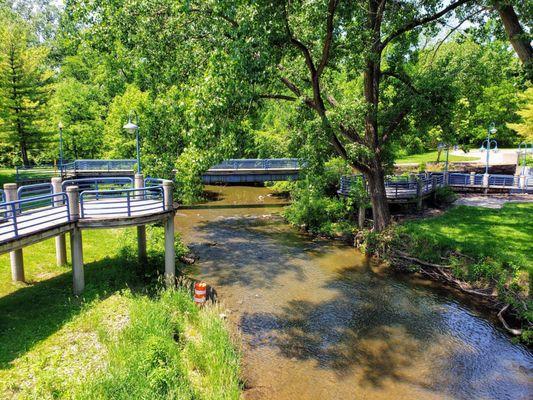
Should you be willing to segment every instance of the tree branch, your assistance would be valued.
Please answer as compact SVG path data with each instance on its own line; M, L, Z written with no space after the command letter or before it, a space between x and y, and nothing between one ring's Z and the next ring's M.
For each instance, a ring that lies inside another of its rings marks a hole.
M307 65L312 75L312 76L316 75L316 69L314 65L310 51L304 44L294 37L290 28L288 17L288 13L286 7L286 3L284 6L284 15L286 32L290 42L294 46L301 51L304 56Z
M318 77L322 74L328 62L332 43L333 42L334 20L334 16L336 9L338 5L338 0L330 0L328 6L328 10L326 26L326 35L323 46L322 57L316 72Z
M387 128L383 133L382 139L381 142L384 143L389 139L391 135L397 128L408 114L410 112L411 108L412 107L408 106L403 109L392 119Z
M300 89L292 82L288 79L284 77L280 77L281 80L284 85L295 94L298 98L302 98L305 104L312 108L316 110L317 109L316 105L313 100L309 99L310 98L303 97L303 95Z
M415 28L436 20L443 16L449 12L473 0L457 0L457 1L449 5L440 11L436 13L419 19L415 19L405 25L389 35L387 38L382 41L380 48L382 50L393 40L399 36Z
M230 24L235 28L239 27L239 25L236 21L221 13L214 12L213 10L208 8L206 9L202 9L190 8L189 11L193 13L197 13L207 15L212 17L216 17L220 18L224 20Z
M279 94L259 94L258 96L259 98L268 99L278 99L280 100L295 101L299 99L297 97Z
M410 82L406 76L403 76L395 72L387 70L388 71L382 71L382 75L387 76L393 77L397 79L407 86L410 90L416 94L421 95L422 93Z

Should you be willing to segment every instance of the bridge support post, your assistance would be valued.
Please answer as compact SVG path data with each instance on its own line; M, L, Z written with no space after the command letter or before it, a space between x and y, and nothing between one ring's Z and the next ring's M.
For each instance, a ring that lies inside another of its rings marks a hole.
M12 281L15 282L24 282L25 280L24 270L23 253L22 249L18 249L10 252L10 258ZM4 193L5 191L6 202L18 201L17 186L15 183L8 183L4 185Z
M469 181L471 186L472 184L472 187L475 183L475 177L476 173L474 172L470 172Z
M66 246L66 241L65 234L62 234L55 237L56 258L56 262L58 266L62 266L66 265L67 261ZM62 179L59 177L54 177L50 180L53 188L53 193L62 193ZM60 202L59 205L63 205Z
M138 255L139 264L143 265L147 263L147 253L146 230L146 225L137 226L137 233ZM144 178L143 174L135 174L134 181L134 189L140 189L144 188ZM142 199L144 193L140 192L136 192L134 197L137 199Z
M417 209L420 210L422 209L423 203L423 182L421 179L417 179L416 183L417 185Z
M484 192L486 194L488 193L489 185L489 174L485 174L487 173L483 174L483 180L482 182L484 189L485 187Z
M175 247L174 243L175 239L174 224L174 213L172 213L165 221L165 282L168 287L174 286L176 274L175 267ZM164 180L163 185L165 210L169 211L173 211L173 182L169 180Z
M77 295L83 292L85 284L84 279L83 251L82 240L82 230L75 226L70 233L72 266L73 270L73 292ZM79 195L77 186L69 186L67 189L67 193L69 205L70 218L71 222L76 222L79 218L80 213L79 210Z
M525 175L521 175L520 177L519 186L525 193L527 188L526 185L526 180L527 176Z

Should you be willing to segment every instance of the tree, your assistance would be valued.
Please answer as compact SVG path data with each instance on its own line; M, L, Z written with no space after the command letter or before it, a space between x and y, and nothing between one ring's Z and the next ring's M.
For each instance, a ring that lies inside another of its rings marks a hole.
M415 99L431 100L416 88L403 65L416 47L421 29L426 26L426 35L435 35L434 22L447 17L453 12L461 10L470 0L459 0L448 2L425 0L401 3L384 0L370 0L364 3L348 1L330 0L326 2L316 1L263 1L239 3L240 8L236 8L235 3L199 4L195 7L199 13L213 20L216 14L228 33L242 44L241 49L251 48L249 55L240 62L244 65L264 68L271 80L264 79L266 74L250 79L262 93L258 93L258 98L297 102L313 112L319 123L319 128L332 148L365 176L368 183L373 212L374 229L381 230L391 223L384 183L385 167L390 160L390 143L397 130L413 107ZM361 92L349 97L336 98L335 94L343 94L343 86L349 86L362 74ZM267 43L261 46L262 38L268 38Z
M26 167L30 164L30 152L43 147L46 143L48 132L46 128L45 113L45 106L50 94L50 85L53 74L46 66L48 51L46 47L37 45L27 24L12 14L3 17L0 29L0 97L2 125L0 128L2 133L10 144L18 147L23 162Z
M516 113L521 117L522 121L519 123L511 123L507 124L508 128L512 129L518 133L522 138L528 141L533 141L533 87L529 87L525 92L520 95L522 102L522 108Z

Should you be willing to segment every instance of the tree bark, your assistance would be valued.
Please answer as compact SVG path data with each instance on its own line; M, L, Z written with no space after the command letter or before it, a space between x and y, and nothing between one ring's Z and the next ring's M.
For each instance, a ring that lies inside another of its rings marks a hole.
M503 23L505 30L516 53L522 62L530 79L533 74L533 49L521 25L512 5L506 4L502 4L496 0L495 6Z
M375 161L373 167L365 176L367 180L373 215L373 220L374 230L381 231L385 229L390 224L390 213L386 195L384 180L384 172L380 161Z

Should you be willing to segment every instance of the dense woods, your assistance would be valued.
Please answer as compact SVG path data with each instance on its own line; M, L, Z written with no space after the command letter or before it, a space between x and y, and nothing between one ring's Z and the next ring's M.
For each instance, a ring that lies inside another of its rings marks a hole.
M148 173L168 176L175 168L183 199L192 198L199 192L199 173L224 157L252 157L293 156L305 158L314 174L319 174L327 160L338 155L368 178L375 225L380 230L390 221L384 198L383 178L399 153L408 154L434 149L441 142L467 147L478 146L490 123L497 125L499 145L515 146L530 129L531 88L530 3L515 1L376 1L183 1L157 0L53 2L5 1L1 3L0 84L1 165L53 164L58 158L58 123L63 123L64 159L134 157L135 139L121 128L132 108L140 117L143 162Z

